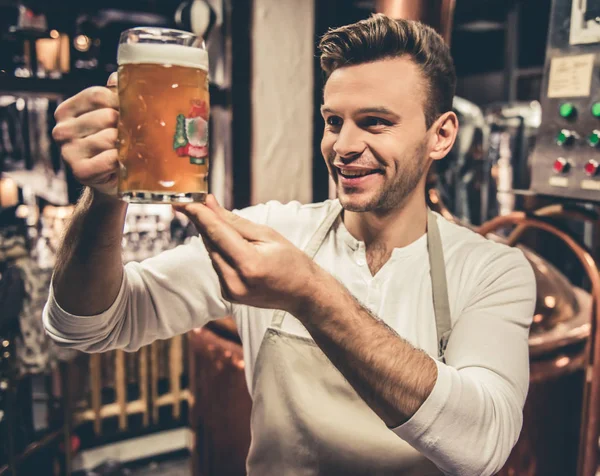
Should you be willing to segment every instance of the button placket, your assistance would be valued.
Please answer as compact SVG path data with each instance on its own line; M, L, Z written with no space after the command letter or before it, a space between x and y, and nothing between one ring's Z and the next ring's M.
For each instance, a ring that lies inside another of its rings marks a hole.
M359 245L354 253L353 260L355 264L359 267L359 273L366 285L370 285L372 281L373 277L371 274L367 264L366 253L365 248L363 243L359 243Z
M366 265L366 253L365 248L363 243L359 243L359 245L356 249L354 255L354 259L357 265L362 267Z
M375 312L377 310L380 303L380 292L377 279L373 278L369 284L368 289L368 299L367 297L368 306L371 310Z

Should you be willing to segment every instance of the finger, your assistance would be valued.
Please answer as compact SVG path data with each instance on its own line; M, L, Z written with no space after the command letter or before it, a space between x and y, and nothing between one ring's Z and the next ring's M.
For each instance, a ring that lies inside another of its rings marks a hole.
M217 245L213 244L210 239L206 235L200 234L200 236L203 242L205 247L210 255L212 254L210 253L218 253L220 257L226 261L232 269L236 269L234 267L234 263L230 260L229 260L227 256L223 255L219 250Z
M116 94L118 94L118 74L117 72L113 72L108 78L106 87L110 90Z
M105 87L95 86L84 90L61 103L56 110L55 115L56 122L60 122L70 118L77 117L94 110L105 108L119 109L118 95L110 89Z
M57 124L53 129L52 134L55 141L60 142L64 142L75 139L84 138L106 129L116 128L118 124L119 114L117 110L110 108L104 108L85 113L77 118L70 118Z
M206 206L213 211L216 215L229 224L242 235L242 237L250 241L265 241L272 238L271 229L268 227L254 223L221 207L215 197L211 194L208 194L206 201Z
M119 169L118 152L115 148L103 152L94 157L87 159L81 159L69 164L76 179L85 184L92 184L101 182L105 179L110 179L113 173L115 177Z
M214 251L215 251L215 248L210 241L206 236L201 234L200 236L203 242L205 247L209 253L209 254Z
M188 216L196 226L200 233L206 236L217 250L227 256L236 267L245 262L255 251L252 245L247 241L233 228L221 219L211 210L202 204L196 203L195 204L177 205L176 208Z
M93 182L93 184L98 185L117 185L118 173L115 171L109 173L105 174L98 175L96 179Z
M118 74L117 72L113 72L109 77L107 81L107 87L109 88L116 87L118 84Z
M206 198L206 206L216 212L217 210L222 208L213 194L208 194Z
M224 209L218 202L215 196L211 194L207 194L205 205L210 209L216 214L222 218L225 219L226 217L225 212L228 211Z
M211 263L219 279L224 298L228 300L232 299L231 293L229 291L228 280L237 280L241 283L238 274L233 267L216 249L207 237L201 234L200 236L208 253L211 260Z
M91 182L84 184L93 188L107 195L116 197L118 193L118 177L117 173L112 173L108 175L100 177Z
M213 251L209 253L211 261L219 280L223 296L227 300L234 301L246 293L247 287L237 272L220 253Z
M118 130L114 128L102 130L90 136L74 140L65 144L62 148L63 157L68 161L73 161L93 157L105 151L117 148Z

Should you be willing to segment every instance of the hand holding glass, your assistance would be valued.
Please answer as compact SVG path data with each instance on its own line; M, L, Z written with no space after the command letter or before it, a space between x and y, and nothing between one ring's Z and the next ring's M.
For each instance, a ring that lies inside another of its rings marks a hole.
M122 33L118 53L118 86L120 110L119 129L119 153L120 167L118 193L124 201L139 203L173 203L204 202L208 191L208 128L210 107L208 84L208 56L201 38L187 32L160 28L133 28Z

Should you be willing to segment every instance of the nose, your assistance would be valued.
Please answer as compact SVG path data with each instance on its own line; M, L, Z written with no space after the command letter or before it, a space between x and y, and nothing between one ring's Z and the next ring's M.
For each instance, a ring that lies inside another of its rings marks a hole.
M361 139L360 132L357 128L346 122L341 128L334 144L333 147L334 152L342 159L350 159L362 153L365 149L365 144Z

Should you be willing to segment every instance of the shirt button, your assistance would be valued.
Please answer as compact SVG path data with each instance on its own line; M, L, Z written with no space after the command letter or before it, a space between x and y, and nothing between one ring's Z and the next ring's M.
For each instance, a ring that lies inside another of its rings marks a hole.
M366 263L364 259L358 259L356 262L358 266L364 266Z

